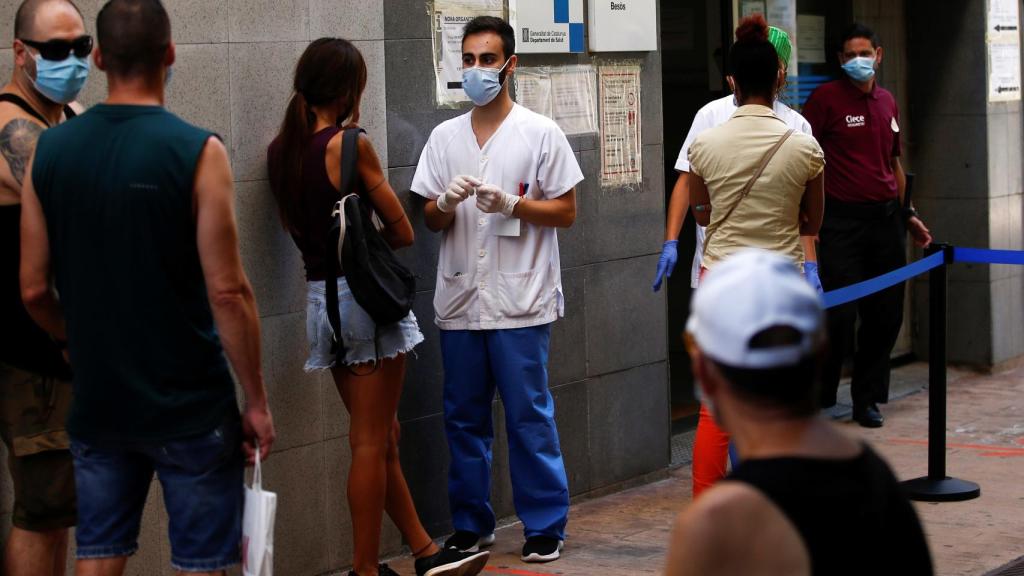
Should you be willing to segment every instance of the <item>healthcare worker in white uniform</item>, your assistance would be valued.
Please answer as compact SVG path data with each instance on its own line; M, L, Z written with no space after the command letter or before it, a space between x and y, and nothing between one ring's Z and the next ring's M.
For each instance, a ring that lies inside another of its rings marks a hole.
M671 276L676 264L678 238L689 204L689 193L686 176L690 169L688 157L689 148L700 133L726 123L738 109L734 96L730 94L707 104L698 111L678 156L675 168L679 175L671 196L668 212L665 240L652 289L659 292L665 276ZM774 113L792 129L809 135L813 132L810 124L802 115L776 99L773 108ZM805 253L804 269L806 278L818 291L823 292L818 274L814 237L801 237ZM769 40L775 47L784 68L788 66L792 49L788 33L778 28L769 26ZM691 287L696 289L701 269L705 228L698 225L696 229L696 246L691 271ZM732 77L727 77L730 87L732 87Z
M509 462L515 509L524 526L523 562L543 562L558 559L564 542L569 502L568 484L554 418L554 406L547 379L547 363L551 325L564 311L556 228L571 227L576 217L575 187L584 178L565 135L554 122L511 101L508 85L517 63L514 31L502 18L478 17L466 24L463 42L463 89L476 106L470 112L436 126L421 154L411 189L427 199L423 212L429 229L442 232L434 303L444 367L444 408L447 439L450 451L449 500L455 533L444 544L468 551L494 543L495 516L489 501L493 434L491 410L495 387L503 400L509 447Z

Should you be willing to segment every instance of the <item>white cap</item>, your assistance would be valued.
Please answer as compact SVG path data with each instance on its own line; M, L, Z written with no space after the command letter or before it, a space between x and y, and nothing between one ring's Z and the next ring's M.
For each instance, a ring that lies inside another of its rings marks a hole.
M707 273L693 297L687 330L694 338L702 353L725 366L750 369L770 369L795 365L817 350L822 341L823 311L821 298L800 273L792 261L780 255L760 249L745 249L728 258ZM798 331L801 336L799 343L767 348L750 346L752 339L765 330L773 327L789 327Z

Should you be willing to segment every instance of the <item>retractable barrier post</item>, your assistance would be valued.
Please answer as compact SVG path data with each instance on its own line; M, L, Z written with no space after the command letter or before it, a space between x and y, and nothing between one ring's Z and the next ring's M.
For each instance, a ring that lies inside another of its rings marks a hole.
M928 476L902 482L910 498L922 501L958 501L972 499L980 496L980 487L975 483L946 476L947 373L947 268L953 261L953 247L945 244L932 244L927 251L928 255L943 251L944 265L932 269L929 273L929 389L928 462Z

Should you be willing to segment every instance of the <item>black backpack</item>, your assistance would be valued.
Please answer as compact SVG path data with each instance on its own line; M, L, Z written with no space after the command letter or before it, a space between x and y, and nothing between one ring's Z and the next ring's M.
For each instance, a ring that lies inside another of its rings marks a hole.
M409 269L399 262L391 248L380 234L369 200L352 191L357 175L357 141L362 129L348 129L343 132L341 174L341 198L332 212L332 221L327 247L328 279L335 279L340 265L355 300L373 319L378 329L398 322L406 317L412 308L415 295L415 278ZM343 357L337 287L337 283L327 280L326 285L326 299L328 319L334 333L332 352Z

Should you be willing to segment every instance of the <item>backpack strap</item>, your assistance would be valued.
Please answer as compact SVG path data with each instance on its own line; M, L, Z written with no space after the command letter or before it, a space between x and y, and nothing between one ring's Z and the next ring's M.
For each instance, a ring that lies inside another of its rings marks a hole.
M709 226L706 231L703 250L702 254L706 255L707 250L710 243L711 236L722 226L735 210L749 194L755 183L760 177L767 166L778 151L794 132L794 129L789 129L765 154L762 158L754 174L741 191L740 196L734 203L719 222L717 226L713 229Z
M357 178L358 147L357 146L359 134L365 131L361 129L347 129L342 132L342 143L340 169L341 173L340 184L341 200L336 204L331 216L331 227L326 246L327 279L325 283L326 302L328 321L333 331L331 353L337 356L344 356L341 336L341 324L337 286L337 278L339 273L341 250L344 239L343 231L345 227L345 203Z

